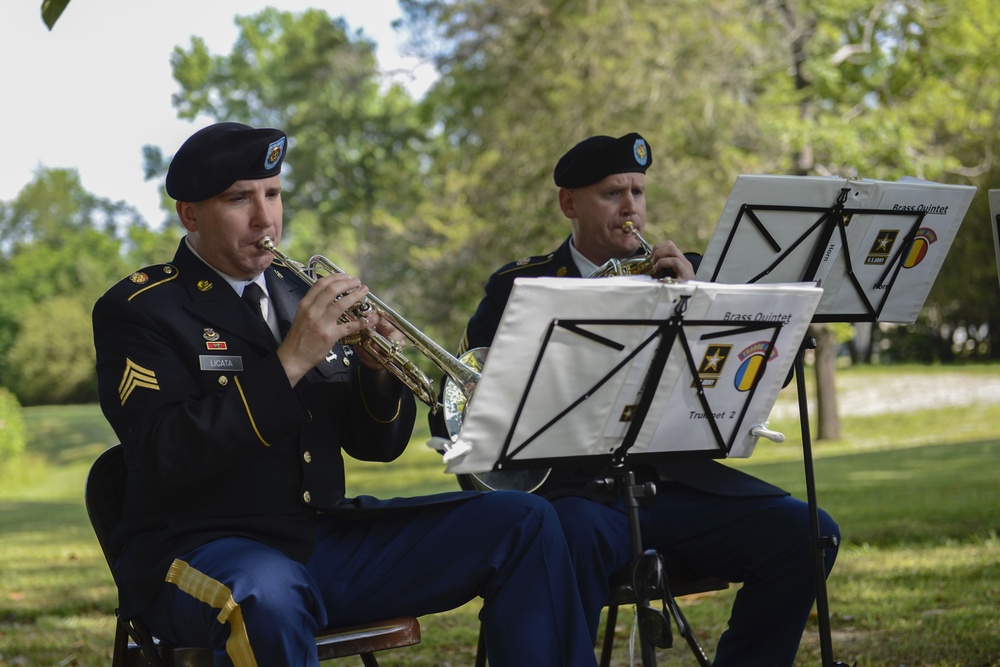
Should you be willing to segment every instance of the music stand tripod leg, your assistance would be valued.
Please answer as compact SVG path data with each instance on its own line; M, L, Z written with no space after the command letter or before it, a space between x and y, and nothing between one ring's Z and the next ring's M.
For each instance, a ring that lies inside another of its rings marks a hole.
M825 667L847 667L846 663L833 660L829 604L826 583L825 549L836 544L836 536L820 536L819 519L808 415L808 403L804 375L804 353L806 349L814 349L817 341L812 337L805 337L794 362L803 449L803 455L810 522L810 532L813 556L816 591L816 604L821 654L821 664Z
M654 496L657 490L654 483L637 484L634 472L620 459L611 464L612 479L603 480L603 488L610 486L621 492L628 515L631 543L633 574L633 587L639 618L640 649L643 667L656 667L656 645L648 633L660 630L666 637L658 642L661 647L672 647L670 622L651 607L649 591L651 587L661 596L670 612L681 636L685 639L701 667L711 667L711 663L698 641L670 591L666 569L661 555L653 550L644 552L642 545L639 509L641 499ZM644 563L656 574L651 578L648 572L638 572ZM647 623L657 623L656 627Z

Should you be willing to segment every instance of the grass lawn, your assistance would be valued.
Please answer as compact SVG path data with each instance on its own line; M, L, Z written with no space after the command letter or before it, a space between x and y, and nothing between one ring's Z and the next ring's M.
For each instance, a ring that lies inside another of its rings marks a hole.
M1000 404L972 404L866 416L843 416L843 440L813 444L818 500L840 523L844 540L836 567L828 584L835 660L864 667L1000 667L1000 484ZM27 456L0 470L0 666L109 665L116 592L82 506L82 486L91 461L115 438L96 406L36 407L25 411L30 440ZM444 474L439 456L425 447L426 427L420 420L410 449L393 464L348 463L350 492L385 496L422 494L458 488L453 478ZM473 602L451 612L422 618L423 643L379 657L382 667L472 665L479 603ZM787 419L770 424L789 437L785 444L761 443L752 457L729 463L783 486L799 497L806 497L798 420ZM736 587L724 591L681 599L683 610L709 654L725 625ZM623 608L617 624L615 666L630 665L627 649L633 614ZM815 618L806 630L796 665L821 664ZM963 373L970 383L1000 371L996 366L946 369L906 367L907 374ZM898 368L841 370L837 381L869 383L897 374ZM659 663L683 666L698 664L675 635L675 648L659 652ZM795 400L784 392L778 402Z

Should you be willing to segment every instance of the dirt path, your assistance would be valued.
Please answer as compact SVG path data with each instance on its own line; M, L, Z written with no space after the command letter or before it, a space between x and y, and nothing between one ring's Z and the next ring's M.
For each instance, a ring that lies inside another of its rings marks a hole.
M838 407L841 415L870 415L963 405L1000 403L1000 377L980 374L938 373L927 375L902 372L898 374L885 374L879 377L843 376L837 378L837 391ZM796 414L797 409L793 404L795 395L793 387L787 387L782 393L778 403L775 407L774 415ZM816 407L810 402L810 412Z

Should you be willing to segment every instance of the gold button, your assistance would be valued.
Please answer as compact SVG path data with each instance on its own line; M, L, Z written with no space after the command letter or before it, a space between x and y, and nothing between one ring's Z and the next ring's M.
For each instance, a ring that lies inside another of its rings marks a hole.
M346 366L350 366L350 361L349 359L345 357L343 360L343 364Z
M303 453L303 458L305 462L306 463L310 463L312 459L311 454L308 450Z
M311 495L309 491L305 491L303 494L303 498L304 502L309 503L311 502Z

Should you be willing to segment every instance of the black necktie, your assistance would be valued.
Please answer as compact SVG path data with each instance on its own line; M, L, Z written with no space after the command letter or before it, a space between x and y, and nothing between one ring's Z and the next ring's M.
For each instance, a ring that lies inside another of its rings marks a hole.
M263 291L258 284L254 282L250 282L245 287L242 296L243 301L249 306L254 314L266 325L266 321L263 316L261 309L261 299L263 295Z

